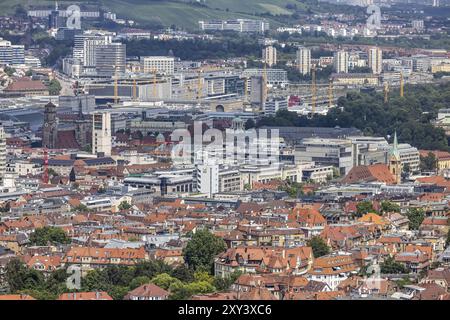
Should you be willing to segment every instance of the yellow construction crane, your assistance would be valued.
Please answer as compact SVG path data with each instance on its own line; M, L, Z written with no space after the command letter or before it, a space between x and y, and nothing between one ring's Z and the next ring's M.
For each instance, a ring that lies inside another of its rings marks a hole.
M400 72L400 97L402 97L403 99L404 95L404 79L403 72Z
M384 87L384 103L387 104L389 100L389 86L388 82L385 82Z
M267 64L268 63L264 62L263 77L263 104L264 104L268 97L268 85L267 68Z
M334 100L333 91L333 83L331 78L329 81L328 94L329 104L329 108L332 108L333 106L333 98Z
M201 102L203 87L202 76L203 70L201 69L200 68L198 72L197 87L197 101L199 105Z
M133 79L133 101L137 101L138 100L137 97L137 84L136 79Z
M114 83L114 103L117 104L118 104L119 97L118 82L118 74L117 69L118 71L118 66L114 66L115 70Z
M316 74L316 70L314 66L313 66L311 70L312 79L311 90L311 114L307 117L310 119L312 119L316 111L317 97L317 93Z

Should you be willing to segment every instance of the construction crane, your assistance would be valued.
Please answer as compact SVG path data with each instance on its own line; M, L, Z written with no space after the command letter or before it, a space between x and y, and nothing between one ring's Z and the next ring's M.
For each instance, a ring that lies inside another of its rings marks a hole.
M133 81L133 101L137 101L138 100L137 97L137 83L135 78Z
M201 102L202 93L203 89L202 75L203 71L202 69L199 69L198 73L197 86L197 101L199 105Z
M329 81L328 94L329 106L330 110L333 106L333 98L334 100L333 91L333 83L331 78Z
M400 97L402 97L403 99L404 95L404 79L403 72L400 72Z
M385 82L384 85L384 103L387 104L389 100L389 86L388 82Z
M118 71L118 66L114 66L115 70L114 83L114 103L117 104L118 104L119 97L118 82L118 74L117 69Z
M264 62L263 77L263 104L265 103L268 97L268 85L267 68L267 64L268 63Z
M315 67L312 67L311 74L312 74L311 93L311 112L308 117L310 119L312 119L314 115L316 110L317 98L317 92L316 75L316 71Z

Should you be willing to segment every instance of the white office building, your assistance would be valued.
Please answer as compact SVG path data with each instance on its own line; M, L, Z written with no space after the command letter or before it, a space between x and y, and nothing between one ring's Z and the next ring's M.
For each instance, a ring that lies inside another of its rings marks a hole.
M111 130L111 114L107 112L98 112L93 114L93 125L92 150L93 154L103 153L106 156L111 156L112 143Z
M141 58L141 67L143 72L147 74L150 73L154 73L168 75L174 75L175 61L174 57L162 56L146 56Z

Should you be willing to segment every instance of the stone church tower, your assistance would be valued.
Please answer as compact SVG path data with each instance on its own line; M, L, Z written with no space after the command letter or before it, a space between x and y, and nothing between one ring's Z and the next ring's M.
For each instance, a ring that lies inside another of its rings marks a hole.
M57 138L58 130L58 121L57 116L56 107L53 103L49 102L45 107L44 115L43 136L42 141L42 145L44 148L53 149L56 147Z

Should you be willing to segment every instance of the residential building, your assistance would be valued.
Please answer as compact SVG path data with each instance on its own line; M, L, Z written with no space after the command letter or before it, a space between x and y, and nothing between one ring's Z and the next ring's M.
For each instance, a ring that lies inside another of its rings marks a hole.
M383 69L383 54L381 49L377 47L369 49L368 57L369 57L368 61L368 65L371 69L373 74L374 74L378 75L382 73Z
M348 73L349 67L349 53L346 51L344 51L340 50L342 51L337 51L334 55L334 69L336 73Z
M262 59L265 64L269 67L271 67L277 64L277 50L275 47L271 46L266 46L262 51Z
M296 60L297 62L297 67L301 75L309 75L311 72L311 66L312 68L311 61L311 51L309 48L301 47L297 50Z

